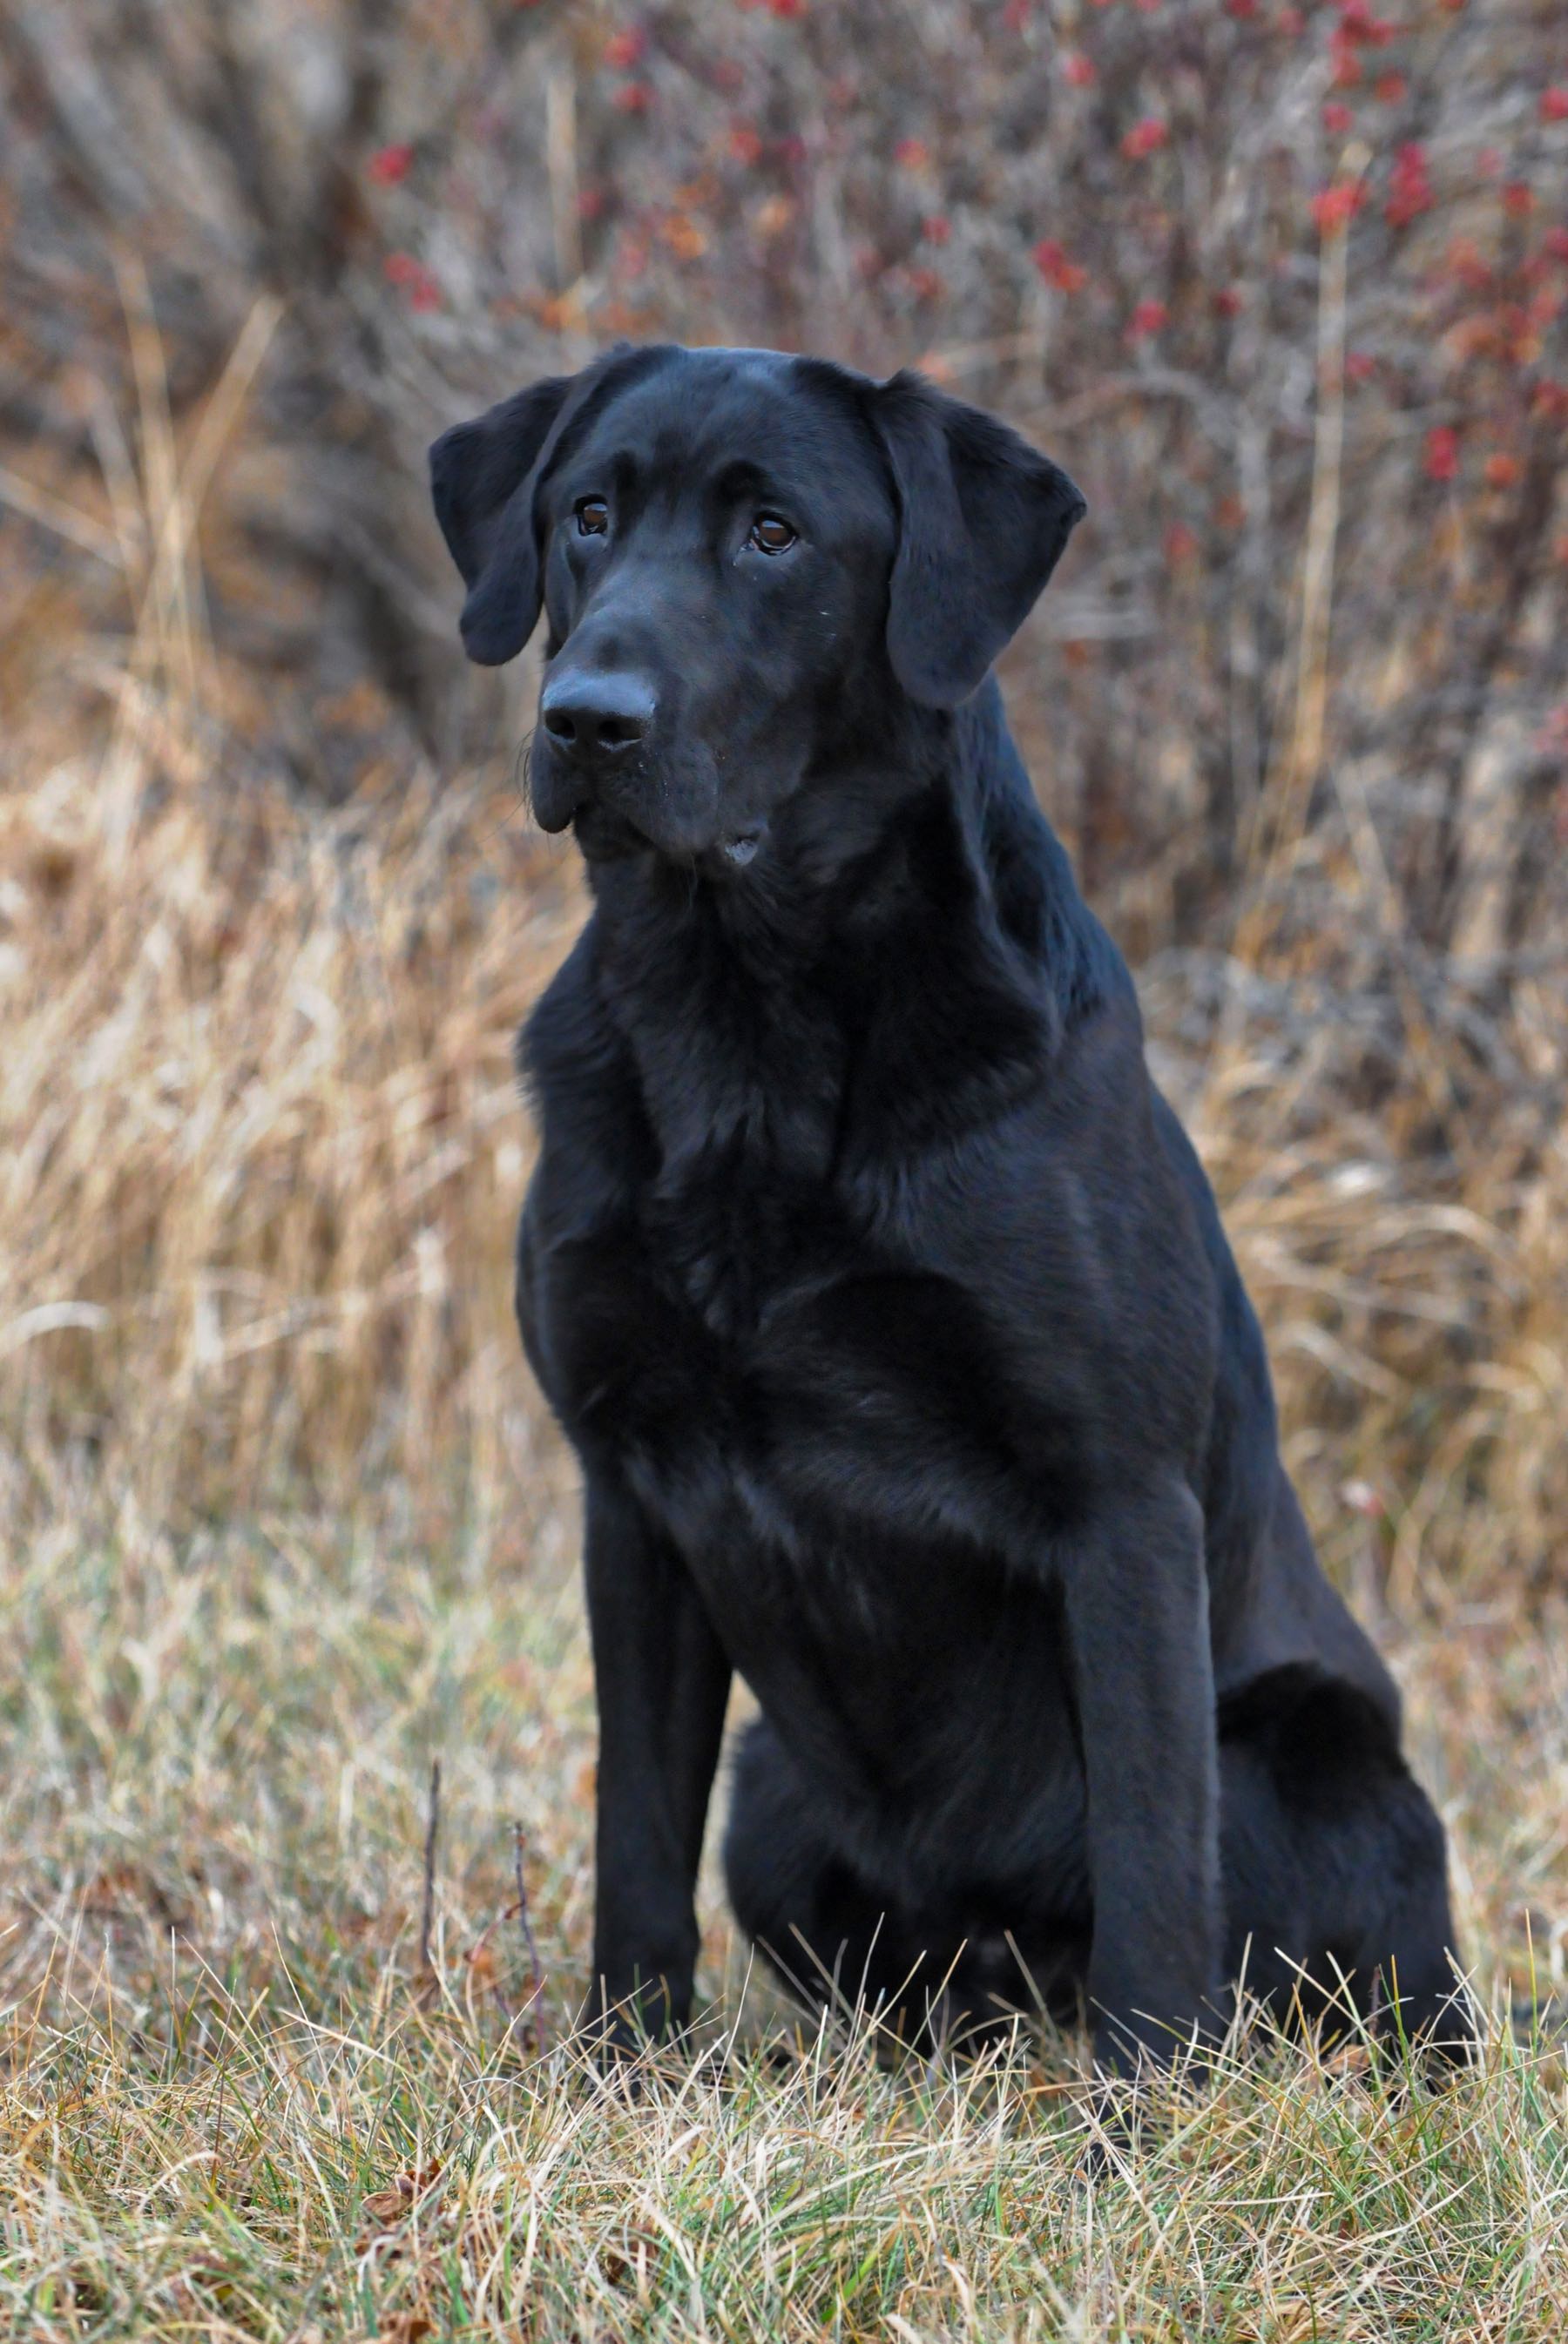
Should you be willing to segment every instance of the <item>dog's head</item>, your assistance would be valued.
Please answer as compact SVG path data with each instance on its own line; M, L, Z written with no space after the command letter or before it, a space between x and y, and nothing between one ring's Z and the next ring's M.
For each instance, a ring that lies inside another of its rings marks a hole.
M766 352L652 348L615 350L574 377L545 379L440 437L430 452L435 511L468 591L460 628L470 658L499 665L522 650L544 605L550 641L531 776L535 813L547 831L572 825L590 857L647 850L720 874L744 868L767 828L856 710L900 692L925 707L951 708L973 693L1048 579L1085 503L1065 474L1004 425L905 373L881 384L824 362Z

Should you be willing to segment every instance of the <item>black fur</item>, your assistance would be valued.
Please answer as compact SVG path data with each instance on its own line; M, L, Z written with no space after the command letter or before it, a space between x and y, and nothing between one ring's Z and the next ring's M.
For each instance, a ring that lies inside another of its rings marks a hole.
M1239 1969L1280 2008L1319 2006L1344 1972L1363 2005L1459 2041L1441 1826L1400 1756L1398 1697L1381 1662L1320 1571L1279 1456L1266 1354L1196 1155L1147 1074L1135 990L1035 802L986 669L1055 567L1083 502L1062 473L1002 426L905 375L883 386L814 360L666 349L614 352L576 380L541 384L436 444L435 499L470 593L464 632L476 658L510 657L546 608L550 652L532 782L541 821L574 831L587 858L595 911L525 1033L543 1145L519 1239L518 1307L529 1359L582 1461L588 1596L601 1713L595 1969L603 2000L652 2022L686 2019L697 1944L692 1894L733 1670L763 1710L739 1751L724 1857L738 1918L806 1994L865 1992L929 2026L1030 2002L1091 2012L1098 2058L1120 2066L1218 2025ZM798 532L775 551L752 535L759 512Z

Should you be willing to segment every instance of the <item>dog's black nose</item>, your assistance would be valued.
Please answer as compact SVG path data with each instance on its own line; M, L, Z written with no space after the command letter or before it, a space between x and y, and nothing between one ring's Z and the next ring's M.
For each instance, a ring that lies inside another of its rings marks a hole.
M561 749L583 763L607 763L635 749L649 732L655 712L655 698L648 681L633 672L591 673L580 672L551 678L541 697L541 716L546 734Z

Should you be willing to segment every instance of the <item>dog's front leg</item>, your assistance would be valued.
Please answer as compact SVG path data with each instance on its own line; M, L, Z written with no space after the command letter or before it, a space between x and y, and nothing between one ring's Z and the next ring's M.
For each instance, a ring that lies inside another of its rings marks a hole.
M1097 2064L1111 2073L1131 2073L1144 2056L1168 2062L1199 2032L1209 2032L1216 2024L1221 1941L1218 1849L1217 1747L1201 1510L1184 1484L1118 1498L1077 1552L1067 1577L1066 1594L1087 1783L1093 1931L1087 1984Z
M592 2024L623 2043L684 2025L689 2018L698 1937L693 1898L709 1796L717 1763L731 1674L730 1666L681 1560L651 1527L612 1471L590 1466L585 1489L585 1577L600 1724Z

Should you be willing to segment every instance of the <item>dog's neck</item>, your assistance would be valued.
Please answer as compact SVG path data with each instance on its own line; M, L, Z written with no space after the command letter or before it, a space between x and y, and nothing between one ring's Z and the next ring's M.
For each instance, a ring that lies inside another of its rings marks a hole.
M1037 807L1008 732L996 685L956 712L907 709L891 755L845 744L812 775L781 817L752 870L721 884L641 855L594 870L594 967L598 995L632 1051L668 1186L700 1161L750 1159L814 1182L861 1155L905 1155L993 1116L1045 1076L1064 1034L1115 982L1116 957L1080 898L1065 854Z

